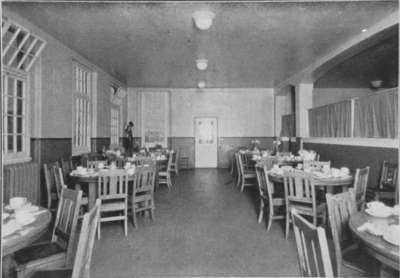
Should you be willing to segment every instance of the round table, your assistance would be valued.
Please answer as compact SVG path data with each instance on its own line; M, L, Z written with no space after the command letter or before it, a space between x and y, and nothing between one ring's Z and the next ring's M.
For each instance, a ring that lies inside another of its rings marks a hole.
M30 245L35 241L39 239L43 235L44 235L51 221L52 216L50 211L43 208L39 208L39 211L35 213L35 221L27 225L25 225L19 230L9 235L2 238L2 260L3 264L2 273L3 277L9 277L13 271L12 269L14 264L14 252L19 250Z
M11 254L29 245L36 240L42 236L46 231L50 223L51 219L51 212L48 210L40 207L39 212L35 213L35 221L30 224L26 225L20 230L14 233L3 238L2 239L3 256Z
M339 187L343 190L341 191L346 191L347 189L353 185L354 180L353 176L348 176L348 177L341 178L343 177L333 178L335 177L329 178L314 178L314 184L317 186L323 186L326 188L326 192L329 193L333 194L335 189ZM269 174L268 176L271 182L276 183L283 183L283 175Z
M94 207L98 193L97 195L98 179L98 172L94 172L96 173L85 175L76 175L71 173L70 176L71 180L75 186L75 188L80 190L82 186L87 186L88 190L88 206L89 210ZM113 170L108 170L111 171L118 171L126 173L127 172L123 169L117 169ZM128 180L132 182L134 175L128 175Z
M389 223L395 223L399 221L395 217L381 218L374 217L364 212L357 212L350 217L349 226L351 231L361 246L363 248L372 256L382 263L388 266L397 270L400 270L400 263L399 246L394 245L385 241L382 237L373 235L365 231L359 231L356 229L369 220L371 222L379 221L383 221Z

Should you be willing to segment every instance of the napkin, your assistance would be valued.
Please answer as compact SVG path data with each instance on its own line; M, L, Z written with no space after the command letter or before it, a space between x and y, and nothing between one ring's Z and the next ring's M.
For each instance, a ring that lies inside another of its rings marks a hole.
M365 223L358 227L357 230L360 231L366 231L376 236L380 236L382 235L388 230L389 226L390 225L382 223L376 224L378 223L365 222Z

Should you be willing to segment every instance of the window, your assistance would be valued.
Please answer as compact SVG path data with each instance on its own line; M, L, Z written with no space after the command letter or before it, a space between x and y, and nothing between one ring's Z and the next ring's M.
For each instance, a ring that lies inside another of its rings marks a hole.
M3 147L4 159L8 162L20 162L22 159L29 158L29 136L27 119L28 119L27 107L28 101L26 92L27 82L26 77L17 75L10 72L5 71L2 77L3 91L2 97L3 101Z
M45 41L18 24L3 15L2 20L2 51L3 65L7 66L20 71L28 72L34 62L39 56L41 52L45 46Z
M85 67L75 62L74 67L74 89L73 120L73 151L74 155L84 153L90 151L91 125L91 115L92 89L92 72Z
M111 108L111 137L111 144L119 144L119 136L120 126L119 124L120 120L119 113L119 109L117 109Z

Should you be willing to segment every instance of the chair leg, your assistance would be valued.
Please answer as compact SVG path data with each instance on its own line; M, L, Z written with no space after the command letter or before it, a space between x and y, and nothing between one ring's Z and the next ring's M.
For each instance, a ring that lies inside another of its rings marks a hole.
M167 173L167 185L169 189L173 186L172 185L170 173Z
M124 231L126 237L127 235L127 229L128 231L127 223L128 219L127 210L126 207L124 213L125 213L124 224Z
M260 206L259 210L260 209L259 213L258 222L260 224L263 218L264 210L264 202L261 198L260 201Z
M285 239L288 239L289 232L290 216L290 212L287 212L286 215L286 225L285 230L286 228L285 233Z
M134 204L132 204L131 215L132 213L132 221L135 228L137 229L137 219L136 212L134 206Z
M245 191L244 190L245 183L245 179L243 176L241 186L241 192Z
M100 240L101 236L101 231L100 233L101 229L101 222L100 218L98 222L97 235L97 239Z
M267 229L267 233L270 229L272 224L273 215L273 211L270 211L269 214Z

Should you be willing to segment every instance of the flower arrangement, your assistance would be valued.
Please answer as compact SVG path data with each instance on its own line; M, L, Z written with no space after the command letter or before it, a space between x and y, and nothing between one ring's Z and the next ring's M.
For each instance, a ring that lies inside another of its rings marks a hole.
M279 153L280 149L281 142L280 140L277 140L273 141L273 149L275 154Z
M253 139L251 142L253 146L252 148L254 151L258 151L259 150L258 146L259 148L260 141L256 139Z

